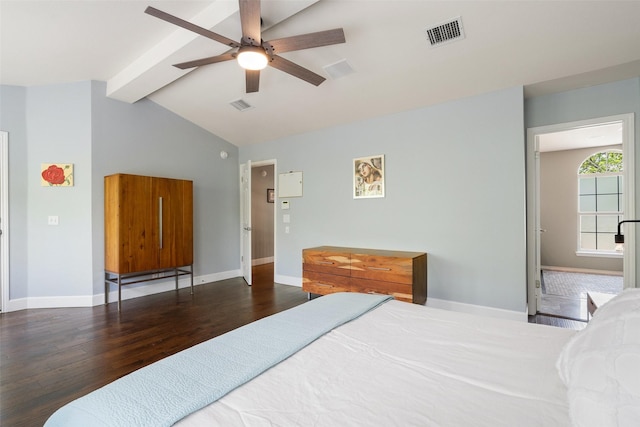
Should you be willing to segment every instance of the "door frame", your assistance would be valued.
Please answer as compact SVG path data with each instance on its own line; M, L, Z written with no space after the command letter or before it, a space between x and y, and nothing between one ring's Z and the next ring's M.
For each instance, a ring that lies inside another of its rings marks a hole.
M242 174L245 167L251 176L251 168L272 165L273 165L274 181L274 189L276 196L278 193L278 182L277 159L270 159L268 160L254 161L248 160L247 162L240 165L240 174L241 178L240 189L241 206L240 221L242 225L241 234L241 268L244 277L246 265L251 271L252 259L248 259L248 264L244 264L244 256L246 253L244 245L249 245L249 255L250 253L250 246L252 242L252 236L250 233L247 240L244 237L244 223L245 215L251 218L252 211L251 202L247 208L245 189ZM274 281L275 279L275 267L277 263L277 211L276 205L274 202L274 222L273 226L274 258ZM251 195L251 187L249 186L248 190ZM251 278L247 283L251 286Z
M635 148L634 113L624 114L537 127L527 129L526 150L526 177L527 189L526 193L527 213L527 294L528 315L534 315L538 310L541 296L540 277L540 187L539 152L539 137L545 134L571 130L583 127L616 122L622 122L622 138L624 170L623 175L625 190L625 219L635 219ZM623 288L635 287L636 272L635 249L635 232L629 233L625 234L625 248L623 258Z
M0 131L0 229L2 233L0 236L0 311L3 312L7 311L9 300L9 232L9 187L8 182L9 178L8 167L8 133L4 131Z
M240 232L241 254L240 252L241 272L243 277L248 286L252 286L252 263L251 248L252 244L251 229L251 215L252 211L251 206L251 173L252 163L249 159L247 162L240 165L240 221L241 227Z

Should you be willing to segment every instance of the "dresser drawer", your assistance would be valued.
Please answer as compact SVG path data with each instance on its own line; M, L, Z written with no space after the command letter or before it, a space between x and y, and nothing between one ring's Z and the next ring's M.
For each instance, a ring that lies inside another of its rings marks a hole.
M393 296L395 299L408 302L413 302L413 293L411 284L406 284L365 279L355 278L351 278L351 292L368 293L385 294Z
M350 254L346 253L334 252L322 250L303 250L303 271L309 271L345 276L350 276Z
M421 304L425 304L427 296L427 254L423 252L399 251L331 246L320 246L303 250L303 290L307 292L321 295L337 292L346 292L371 293L391 295L397 300Z
M303 271L303 280L302 287L305 292L317 294L325 294L339 292L350 292L350 280L348 276L343 276L321 273L310 271Z
M357 254L353 253L351 257L351 276L356 278L373 279L388 282L399 283L411 285L413 282L413 258L402 258L394 257Z

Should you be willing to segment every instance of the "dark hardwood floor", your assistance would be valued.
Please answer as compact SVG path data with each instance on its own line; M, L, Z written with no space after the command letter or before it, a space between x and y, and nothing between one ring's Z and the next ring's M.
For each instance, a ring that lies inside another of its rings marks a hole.
M0 314L0 426L41 426L55 410L66 403L137 369L177 352L258 319L306 302L308 295L299 288L273 283L273 267L265 266L254 271L253 286L247 286L242 277L198 286L192 296L187 288L123 301L122 310L119 314L115 303L88 308L54 309L34 309Z

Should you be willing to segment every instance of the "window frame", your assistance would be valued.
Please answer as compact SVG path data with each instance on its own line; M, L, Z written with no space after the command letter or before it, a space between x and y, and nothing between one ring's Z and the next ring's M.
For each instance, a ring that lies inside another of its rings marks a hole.
M578 167L577 180L577 243L576 255L581 256L616 258L621 258L623 254L622 250L614 249L598 249L598 235L603 233L598 231L598 217L607 216L616 216L617 220L616 224L624 218L624 198L625 184L624 179L623 162L619 171L613 172L602 172L580 173L581 166L591 158L601 153L617 153L622 154L622 150L614 149L600 150L590 155L583 160ZM593 211L581 211L581 197L583 196L581 188L581 179L591 177L595 178L594 193L592 194L595 198L595 206ZM596 249L583 249L583 237L582 219L587 216L591 216L595 217L594 231ZM598 211L597 203L599 195L604 195L607 194L617 194L619 210L615 211ZM599 178L605 178L608 177L617 177L617 193L598 193L597 183ZM611 233L612 240L615 231Z

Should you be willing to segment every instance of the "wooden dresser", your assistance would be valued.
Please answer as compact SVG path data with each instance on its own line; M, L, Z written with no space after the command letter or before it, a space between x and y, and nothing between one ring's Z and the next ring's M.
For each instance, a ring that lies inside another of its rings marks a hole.
M418 252L391 251L344 247L322 246L303 250L303 290L310 293L322 295L337 292L345 292L378 293L391 295L398 300L420 304L425 304L427 296L427 254Z

